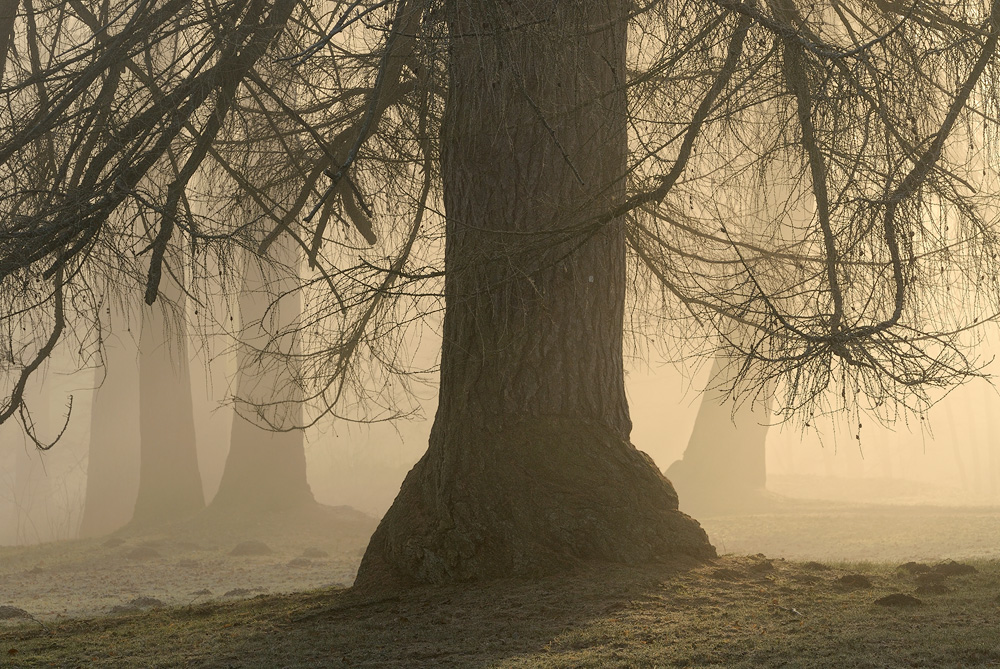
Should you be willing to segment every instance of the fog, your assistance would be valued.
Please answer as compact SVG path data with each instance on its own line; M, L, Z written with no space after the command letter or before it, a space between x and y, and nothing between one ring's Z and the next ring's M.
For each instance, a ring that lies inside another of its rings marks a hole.
M1000 503L1000 458L994 449L1000 400L990 383L980 379L957 389L927 412L926 421L912 415L890 427L862 417L860 431L854 417L834 417L804 431L800 423L776 423L768 430L766 454L768 489L781 496L872 503L940 505L995 505ZM31 417L42 441L52 440L61 428L71 394L73 412L64 434L50 451L37 451L14 422L0 426L0 545L30 544L78 536L86 487L91 398L97 378L92 370L74 373L60 368L58 355L46 371L43 387L31 387ZM432 390L426 391L421 418L379 423L325 422L306 432L308 480L317 501L329 505L347 505L378 518L389 507L405 474L424 451L435 406ZM691 372L668 365L634 365L626 379L634 427L631 440L664 470L683 455L708 378L708 364ZM228 448L233 411L220 402L236 364L223 355L206 368L205 361L196 357L192 364L192 388L197 426L198 457L206 500L211 500L218 488ZM135 453L123 455L117 525L128 521L137 486L138 447L137 397L120 398L115 429L134 435ZM112 373L136 375L126 354Z

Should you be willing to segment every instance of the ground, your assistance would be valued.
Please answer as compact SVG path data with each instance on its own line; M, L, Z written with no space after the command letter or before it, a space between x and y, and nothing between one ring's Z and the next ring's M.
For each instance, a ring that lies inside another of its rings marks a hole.
M289 513L259 515L247 520L208 515L184 523L145 531L128 529L103 538L0 549L0 605L22 608L40 619L52 621L105 614L153 599L169 607L250 597L265 593L295 592L329 586L347 587L351 584L376 520L349 508L314 505ZM252 542L260 542L271 552L253 555Z
M159 532L0 551L0 662L0 666L373 666L531 666L959 667L1000 666L1000 521L1000 509L864 507L817 503L777 506L770 513L702 519L719 550L751 554L725 556L711 563L585 568L539 581L512 580L411 590L389 599L370 600L348 588L374 520L345 509L315 509L304 515L266 518L240 529L207 520ZM274 551L268 555L231 555L237 544L261 540ZM946 566L938 573L905 562L919 562L929 569L952 558L972 567ZM893 594L903 605L882 605L877 601ZM864 558L879 562L844 562Z

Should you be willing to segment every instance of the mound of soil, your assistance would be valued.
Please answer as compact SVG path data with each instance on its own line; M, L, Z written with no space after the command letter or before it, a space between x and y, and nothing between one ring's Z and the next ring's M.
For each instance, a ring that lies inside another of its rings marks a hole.
M256 556L271 555L273 552L270 547L261 541L254 540L246 541L240 543L231 550L229 554L232 556Z
M837 584L844 588L870 588L874 586L871 581L867 576L860 574L847 574L837 579Z

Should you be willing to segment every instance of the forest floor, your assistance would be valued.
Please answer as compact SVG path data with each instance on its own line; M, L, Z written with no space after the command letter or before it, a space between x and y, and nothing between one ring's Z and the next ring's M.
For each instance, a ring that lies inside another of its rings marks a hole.
M507 580L478 585L418 588L388 599L367 599L348 588L375 520L345 508L316 508L297 516L262 518L248 527L203 520L154 533L121 533L110 538L0 549L0 666L203 666L207 667L336 666L408 667L419 666L581 667L626 666L825 667L1000 667L1000 508L902 507L810 502L778 505L766 514L704 517L702 521L720 552L734 553L707 564L587 568L542 580ZM232 555L234 548L249 540L263 541L272 552L261 555Z

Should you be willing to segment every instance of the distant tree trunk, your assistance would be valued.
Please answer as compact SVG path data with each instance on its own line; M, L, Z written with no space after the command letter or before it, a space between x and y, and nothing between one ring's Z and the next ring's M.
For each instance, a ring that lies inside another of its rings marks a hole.
M16 435L12 440L15 450L13 500L16 512L15 543L22 545L35 544L62 538L55 530L52 514L53 480L51 469L53 461L51 452L39 450L23 428L15 424L10 426L10 432ZM54 397L64 400L66 396L59 396L59 382L53 378L54 356L47 361L45 374L32 379L26 390L28 414L34 437L45 444L62 423L61 416L52 411Z
M720 351L713 360L707 389L703 394L693 430L682 459L673 463L665 473L679 494L682 507L686 512L696 514L758 511L774 503L774 496L766 492L766 443L775 389L773 382L758 392L736 378L742 362ZM776 158L767 165L762 181L768 187L746 195L763 214L754 224L752 237L768 239L776 248L795 248L803 242L800 231L809 229L815 214L814 197L799 177L801 166L792 160ZM736 329L726 334L726 339L745 350L758 347L753 332ZM775 293L783 289L778 285L767 285L767 276L758 280L765 282L765 292ZM729 390L735 387L737 398L730 397ZM775 114L780 114L778 108L765 108Z
M109 322L109 336L104 340L105 366L103 384L95 390L91 413L91 428L84 509L79 533L81 537L102 536L123 527L131 519L138 493L139 453L139 399L136 392L138 385L138 350L132 337L127 331L127 320L115 314L115 322Z
M184 294L173 281L166 279L161 284L160 299L150 307L143 307L143 319L140 340L139 408L140 424L140 464L139 487L132 523L138 525L155 524L183 519L204 508L205 503L198 464L188 359L187 334L183 326L185 318L167 319L165 311L172 302L183 313ZM179 322L182 331L171 331Z
M301 310L301 297L294 288L297 281L298 254L285 237L271 245L271 251L281 264L277 267L263 266L255 258L248 261L242 290L239 298L242 343L238 350L237 405L234 414L229 453L218 492L211 504L212 509L238 513L256 513L262 511L279 511L315 502L306 478L306 462L302 429L288 429L302 424L301 392L297 384L297 359L299 344L292 334L272 340L272 335L298 320ZM282 297L272 308L272 299L277 296ZM268 425L288 431L271 431Z
M699 524L678 511L675 491L646 455L629 444L631 425L624 388L622 345L625 283L625 247L622 220L588 228L588 218L622 200L627 149L625 96L626 6L621 0L557 1L531 4L473 0L450 3L450 87L442 141L442 164L447 220L445 301L440 398L427 452L407 476L399 494L371 540L356 581L359 587L388 587L407 582L436 582L552 572L581 560L639 562L684 555L705 557L715 554Z
M16 444L15 469L15 484L13 495L16 512L16 543L20 545L35 544L54 539L50 536L46 515L48 502L51 492L51 481L45 469L43 458L45 454L37 450L31 441L25 437L24 444ZM47 411L37 410L32 414L37 425L45 425L48 421ZM38 410L45 402L38 402L35 405Z
M17 16L20 0L0 0L0 86L4 82L7 56L13 41L14 33L14 24Z
M735 407L725 392L733 383L731 360L720 354L715 358L709 378L710 388L704 392L692 434L682 459L672 464L667 471L667 476L678 492L683 510L695 514L758 510L766 501L766 475L765 450L770 414L771 396L759 401L749 398Z
M191 361L192 377L192 395L198 439L199 464L206 501L213 500L218 491L228 454L233 421L231 408L222 404L236 371L234 354L230 338L220 332L206 333L206 339L194 354ZM196 315L206 312L203 323L196 324L195 328L204 326L203 332L213 327L208 321L218 313L225 313L226 301L215 296L206 296L207 304Z

